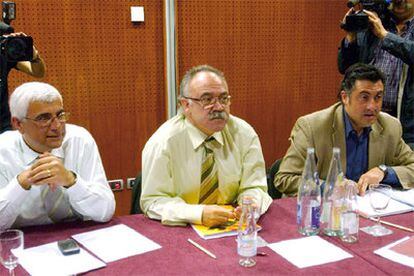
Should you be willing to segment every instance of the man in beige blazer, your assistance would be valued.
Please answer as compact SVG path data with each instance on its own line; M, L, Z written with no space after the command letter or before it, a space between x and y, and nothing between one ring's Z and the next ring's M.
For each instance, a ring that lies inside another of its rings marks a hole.
M345 177L358 183L359 194L363 195L368 185L383 182L395 187L400 187L407 189L414 187L414 153L402 139L402 128L398 119L380 111L384 89L384 75L374 66L358 63L349 68L345 74L341 86L341 91L338 95L341 101L325 109L299 118L292 131L290 139L291 144L274 179L274 184L277 189L288 196L293 196L297 194L305 161L307 147L314 147L319 175L320 179L326 179L332 155L333 146L341 149L341 162Z

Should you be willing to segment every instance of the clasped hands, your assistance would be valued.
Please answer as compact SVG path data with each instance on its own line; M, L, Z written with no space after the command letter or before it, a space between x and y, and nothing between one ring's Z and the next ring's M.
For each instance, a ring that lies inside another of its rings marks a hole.
M48 152L39 155L39 156L31 167L25 170L17 176L17 180L22 187L27 190L31 188L32 185L49 185L51 190L55 190L59 186L63 186L68 188L74 184L76 179L74 173L66 169L63 164L61 159L55 156Z

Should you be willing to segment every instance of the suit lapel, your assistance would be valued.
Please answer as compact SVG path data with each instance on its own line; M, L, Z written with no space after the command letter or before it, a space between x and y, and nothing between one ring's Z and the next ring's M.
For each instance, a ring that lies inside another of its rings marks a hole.
M382 138L382 134L383 128L378 121L376 123L372 125L372 130L369 137L368 156L368 170L380 164L384 163L383 156L383 152L387 145L385 143L384 139Z
M345 129L343 117L343 107L340 103L338 107L335 111L335 113L332 128L333 129L332 134L332 145L339 148L341 153L340 155L341 159L341 164L344 174L346 174L346 148L345 133Z

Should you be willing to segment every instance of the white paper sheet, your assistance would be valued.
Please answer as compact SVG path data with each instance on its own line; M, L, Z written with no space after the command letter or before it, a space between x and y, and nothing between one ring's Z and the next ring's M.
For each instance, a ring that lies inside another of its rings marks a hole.
M414 207L414 189L411 189L407 190L393 190L391 194L391 198L402 203L404 203L411 206L412 207Z
M26 271L31 275L42 275L40 276L49 275L73 275L104 267L107 266L103 262L94 257L86 251L81 248L80 253L71 255L65 256L58 250L57 242L54 242L43 245L26 249L17 253L19 260L19 262Z
M107 263L131 256L143 253L161 248L161 246L123 224L113 226L72 236L73 238L79 242L95 255Z
M393 261L410 267L414 268L414 258L401 254L389 249L390 248L400 243L409 239L408 235L407 237L404 238L390 244L375 251L373 252L376 254Z
M337 261L353 257L353 256L340 248L317 236L312 236L303 238L295 239L274 243L268 245L271 249L299 268L303 268Z
M357 198L358 210L363 214L369 217L375 217L379 216L380 217L397 214L409 212L414 210L411 206L405 204L392 199L390 200L389 204L386 209L380 212L376 212L371 206L369 196L367 193L366 195L362 197L358 196Z

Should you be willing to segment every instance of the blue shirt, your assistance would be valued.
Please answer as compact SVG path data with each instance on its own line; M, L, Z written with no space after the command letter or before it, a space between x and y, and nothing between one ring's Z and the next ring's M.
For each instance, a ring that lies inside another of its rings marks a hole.
M371 127L365 127L362 132L360 136L358 136L356 131L353 128L350 120L344 108L343 114L344 114L345 133L346 147L346 158L347 162L346 167L346 178L358 182L361 175L368 171L368 165L369 135L371 131ZM401 187L400 182L395 172L392 168L387 166L388 170L387 176L380 182L383 183L388 184L394 187Z

